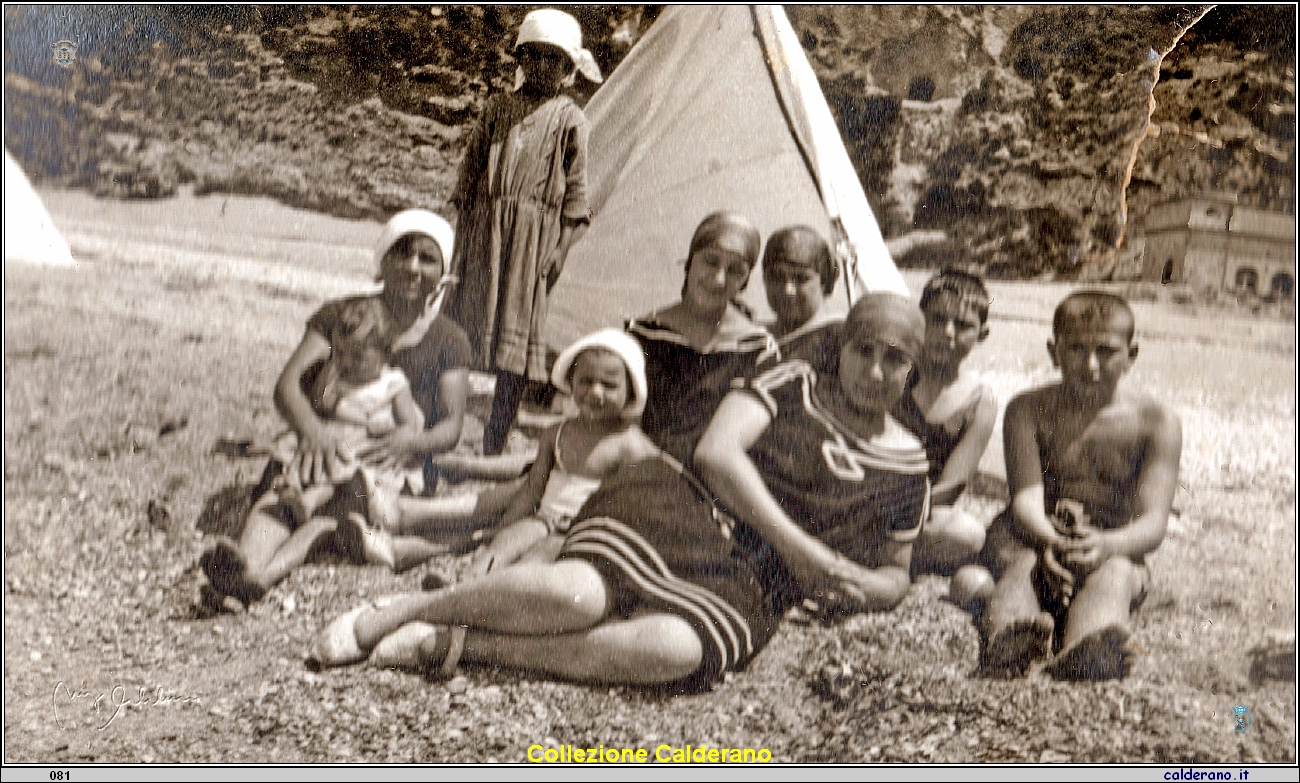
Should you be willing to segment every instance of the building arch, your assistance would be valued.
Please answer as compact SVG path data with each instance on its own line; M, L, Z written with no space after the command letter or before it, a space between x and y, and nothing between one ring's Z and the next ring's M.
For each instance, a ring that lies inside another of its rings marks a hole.
M922 75L914 78L909 85L908 96L909 100L928 102L932 100L936 87L934 80L929 75Z
M1278 298L1288 300L1292 298L1294 293L1294 277L1290 274L1286 272L1278 272L1272 278L1270 284L1270 294Z
M1241 267L1236 270L1234 277L1234 288L1240 292L1249 292L1253 294L1258 293L1258 284L1259 276L1257 271L1252 267Z
M1162 285L1169 284L1172 280L1174 272L1174 260L1170 257L1166 262L1163 268L1160 281Z

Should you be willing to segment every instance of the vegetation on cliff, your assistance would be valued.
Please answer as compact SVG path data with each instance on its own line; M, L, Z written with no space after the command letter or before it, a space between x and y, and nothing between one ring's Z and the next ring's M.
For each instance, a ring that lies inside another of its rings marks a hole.
M1294 7L1283 6L1087 6L791 6L789 13L823 85L867 194L888 237L916 229L943 229L994 275L1076 274L1090 264L1106 266L1149 203L1212 188L1233 190L1246 202L1294 213ZM161 197L190 182L199 190L271 195L291 204L345 216L378 218L410 205L443 210L464 132L490 91L507 87L515 69L509 48L526 6L9 7L5 10L6 145L34 175L121 197ZM594 6L573 9L607 75L656 16L657 6ZM76 67L56 67L48 44L63 36L80 42ZM579 79L579 99L595 88Z

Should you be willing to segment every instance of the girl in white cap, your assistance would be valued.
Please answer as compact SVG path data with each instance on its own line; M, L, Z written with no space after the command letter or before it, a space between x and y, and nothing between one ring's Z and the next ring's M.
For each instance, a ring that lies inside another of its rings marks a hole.
M579 414L545 431L540 439L538 457L504 513L490 544L476 555L474 572L481 573L525 558L531 561L553 561L574 516L604 479L626 465L661 453L637 425L646 401L645 358L637 341L617 329L604 329L576 341L561 353L552 370L552 382L560 391L571 394Z
M452 201L459 211L458 224L461 235L451 269L463 280L449 304L449 313L466 329L480 365L498 375L492 414L484 432L484 454L494 455L502 452L528 380L547 380L546 348L541 339L550 291L558 279L579 226L589 222L586 175L588 123L581 109L562 90L578 72L595 83L602 79L591 53L583 48L580 25L571 15L554 9L531 11L522 22L515 49L518 66L515 91L492 96L471 134Z
M285 486L332 485L355 462L390 472L420 462L429 470L428 456L454 448L460 438L467 397L471 349L462 329L438 312L449 283L445 261L454 250L454 233L445 219L425 210L408 210L391 218L374 250L382 292L327 302L308 320L306 333L286 364L275 387L276 405L297 437L296 452L286 461L272 458L254 495L255 502L238 541L221 540L199 560L210 581L203 600L211 609L230 596L245 604L260 598L266 590L303 562L318 539L336 529L339 519L371 516L372 508L366 493L337 492L318 510L283 496ZM327 389L330 364L338 365L350 339L358 332L358 316L370 322L364 332L382 335L387 349L386 366L404 374L414 407L402 420L422 419L422 426L399 426L358 446L328 422L346 395ZM367 559L387 562L390 566L407 564L421 552L405 552L395 559L369 552ZM423 558L435 552L426 545Z
M519 468L513 468L513 481L473 494L414 499L403 505L398 533L440 535L450 530L492 525L491 543L477 553L472 571L477 574L520 560L552 561L574 516L603 480L624 465L661 452L638 426L647 399L646 360L639 344L630 335L615 329L604 329L577 340L558 356L550 380L560 391L571 395L579 414L545 431L540 437L536 458L530 461L527 474L518 478ZM451 464L462 470L467 462L443 457L433 460L441 467Z

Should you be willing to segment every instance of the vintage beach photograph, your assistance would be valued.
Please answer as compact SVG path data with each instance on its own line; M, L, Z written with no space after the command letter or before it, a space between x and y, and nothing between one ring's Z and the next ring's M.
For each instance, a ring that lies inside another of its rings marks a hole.
M8 765L215 764L1025 764L1295 765L1296 757L1296 9L1295 5L464 6L413 5L4 5L4 764Z

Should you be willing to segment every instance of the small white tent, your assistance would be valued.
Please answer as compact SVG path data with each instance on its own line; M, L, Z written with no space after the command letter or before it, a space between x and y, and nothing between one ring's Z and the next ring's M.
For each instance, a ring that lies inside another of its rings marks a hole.
M801 223L814 227L832 242L851 274L843 276L831 306L845 312L849 299L866 290L908 291L889 254L815 76L781 6L683 6L666 8L584 109L591 124L588 173L593 222L573 249L551 300L546 341L557 348L596 328L612 325L678 299L683 276L682 265L694 226L707 214L725 208L748 216L766 237L779 227ZM770 314L756 273L744 298L762 319Z
M75 263L68 245L61 235L27 177L6 148L4 154L4 260L53 265L67 266Z

